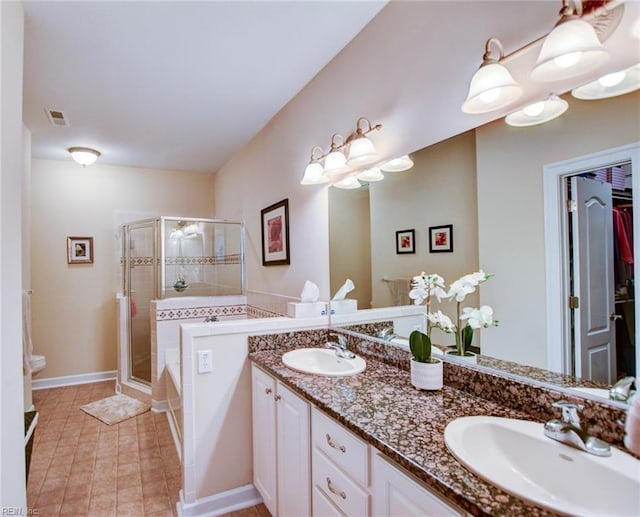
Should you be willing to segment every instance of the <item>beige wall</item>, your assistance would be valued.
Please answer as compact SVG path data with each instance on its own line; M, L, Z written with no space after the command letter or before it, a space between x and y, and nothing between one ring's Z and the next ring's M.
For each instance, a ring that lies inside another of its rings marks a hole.
M482 301L493 306L501 328L483 335L483 352L494 357L506 357L521 363L542 367L546 366L546 304L543 194L542 174L544 165L635 142L640 140L640 91L612 99L597 101L580 101L567 96L570 108L562 117L544 125L527 128L510 128L501 119L476 130L479 239L479 257L482 267L497 274L482 290Z
M46 356L47 367L37 378L45 378L115 370L117 335L115 294L120 287L117 283L119 258L117 254L116 223L124 214L169 215L192 217L213 217L213 179L210 175L109 166L97 164L84 168L74 162L34 159L32 163L32 230L31 234L33 342L35 352ZM93 264L68 265L66 258L66 236L93 236L95 257Z
M386 173L384 181L372 185L370 189L372 220L372 267L374 298L377 308L391 305L391 293L387 284L380 280L384 277L413 277L421 272L441 274L448 284L463 275L478 270L478 251L474 132L470 131L413 153L414 167L408 171L397 173ZM453 253L429 253L428 227L453 224ZM395 231L415 228L415 254L396 254L395 241ZM455 317L455 305L443 303L440 308L451 317ZM435 339L441 342L448 342L448 337L440 333ZM470 297L466 302L472 306L476 303L476 299Z
M346 296L357 300L359 309L367 309L371 307L372 297L371 272L371 244L369 190L365 188L350 190L331 188L329 192L328 206L329 216L330 276L331 274L330 288L332 297L349 277L353 282L356 288Z

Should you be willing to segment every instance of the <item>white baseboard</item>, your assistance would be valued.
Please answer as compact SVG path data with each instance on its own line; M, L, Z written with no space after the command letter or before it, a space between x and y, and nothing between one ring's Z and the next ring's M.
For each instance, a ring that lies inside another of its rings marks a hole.
M257 505L263 501L253 484L249 484L244 486L197 500L195 503L185 503L181 500L177 505L178 515L182 517L211 517L225 514L253 506Z
M181 442L170 411L166 410L165 413L172 436L179 460L182 464L182 455Z
M117 371L113 370L114 371L107 371L84 374L37 379L32 379L32 389L35 390L74 385L83 384L106 381L115 380L116 378Z

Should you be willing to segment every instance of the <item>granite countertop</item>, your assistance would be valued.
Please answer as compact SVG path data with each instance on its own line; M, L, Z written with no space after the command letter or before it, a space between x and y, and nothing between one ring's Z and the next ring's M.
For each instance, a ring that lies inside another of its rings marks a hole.
M281 361L282 349L252 352L249 356L254 363L389 457L439 493L473 515L515 515L541 516L555 514L517 498L486 482L469 471L450 454L444 442L444 433L447 423L459 417L473 415L487 415L530 420L528 415L445 385L442 390L431 392L417 390L411 386L409 372L368 357L366 372L350 377L324 377L304 374L288 369Z

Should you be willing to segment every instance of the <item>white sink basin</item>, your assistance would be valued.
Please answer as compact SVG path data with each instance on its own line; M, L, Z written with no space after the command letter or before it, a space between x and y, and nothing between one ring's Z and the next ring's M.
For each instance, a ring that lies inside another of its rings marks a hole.
M542 423L495 417L472 416L457 419L449 423L445 431L445 441L448 448L455 457L470 470L491 483L516 496L551 510L572 515L631 516L640 516L640 462L628 454L612 447L612 457L598 457L570 447L544 436Z
M313 348L301 348L285 353L282 357L283 363L290 368L305 373L328 376L348 376L357 374L365 370L366 364L365 360L357 356L353 359L345 359L337 356L333 349Z

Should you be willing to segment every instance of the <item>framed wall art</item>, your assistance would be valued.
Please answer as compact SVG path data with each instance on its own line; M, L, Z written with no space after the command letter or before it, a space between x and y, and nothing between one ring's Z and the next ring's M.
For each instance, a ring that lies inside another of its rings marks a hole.
M282 265L290 265L289 227L288 198L261 210L262 246L262 250L263 266Z
M452 224L446 225L429 227L428 234L429 232L429 253L444 252L453 252L453 228Z
M93 237L77 237L67 237L67 264L92 264L94 260L93 241Z
M404 230L396 231L396 254L410 254L415 253L415 230L413 229Z

